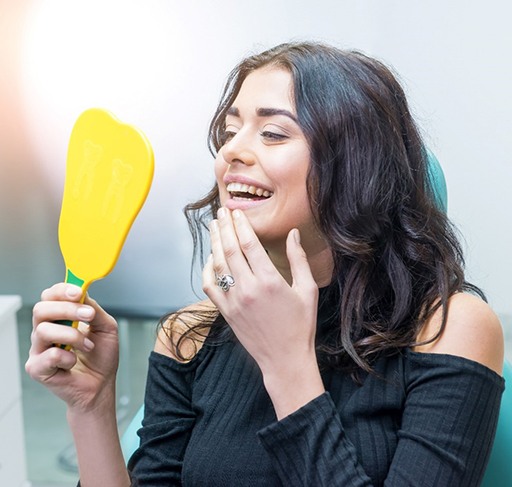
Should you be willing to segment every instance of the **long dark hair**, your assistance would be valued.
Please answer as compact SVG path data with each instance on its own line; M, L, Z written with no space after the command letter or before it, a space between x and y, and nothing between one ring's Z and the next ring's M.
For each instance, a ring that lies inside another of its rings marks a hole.
M209 131L209 147L214 156L222 145L226 112L233 102L248 74L267 65L287 69L293 78L293 93L298 122L311 148L311 161L307 184L310 203L318 227L332 251L335 269L329 289L338 301L336 333L333 339L319 347L319 356L330 365L370 370L374 359L383 353L390 353L417 344L416 339L423 324L441 306L443 315L441 334L445 325L448 298L456 292L468 289L484 297L479 289L465 281L463 253L455 231L444 212L437 207L428 175L427 153L418 129L411 115L404 91L390 69L381 62L357 51L348 51L317 43L286 43L243 60L230 74ZM202 257L205 243L203 236L209 222L220 206L218 190L215 185L204 198L187 206L184 210L192 233L196 257ZM206 327L219 321L214 311L198 327ZM176 343L176 353L180 356L180 339Z

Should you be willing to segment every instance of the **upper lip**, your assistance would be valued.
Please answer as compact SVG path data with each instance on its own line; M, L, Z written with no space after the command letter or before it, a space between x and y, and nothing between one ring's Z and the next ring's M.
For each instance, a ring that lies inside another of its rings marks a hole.
M226 175L223 179L225 186L231 183L239 183L244 184L265 190L273 193L273 190L268 186L250 178L244 176L236 175Z

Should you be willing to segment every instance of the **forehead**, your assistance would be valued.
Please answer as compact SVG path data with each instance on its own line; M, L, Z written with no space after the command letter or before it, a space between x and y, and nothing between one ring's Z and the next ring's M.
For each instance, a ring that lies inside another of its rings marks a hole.
M239 92L232 105L240 111L247 109L260 108L274 108L287 109L293 113L295 112L293 98L293 83L291 74L286 69L277 67L264 67L256 70L249 74L243 82Z

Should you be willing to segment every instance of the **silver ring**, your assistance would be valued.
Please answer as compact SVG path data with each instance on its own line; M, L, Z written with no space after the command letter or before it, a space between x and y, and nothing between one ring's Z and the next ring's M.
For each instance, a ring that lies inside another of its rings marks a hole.
M229 291L229 288L234 286L235 282L235 280L232 275L226 274L224 274L220 276L218 274L216 277L216 282L219 287L225 292Z

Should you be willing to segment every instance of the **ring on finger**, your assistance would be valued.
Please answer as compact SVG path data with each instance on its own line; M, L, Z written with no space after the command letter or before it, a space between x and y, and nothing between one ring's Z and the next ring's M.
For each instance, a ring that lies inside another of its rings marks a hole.
M235 279L229 274L216 275L216 282L219 287L225 292L229 291L230 287L233 287L235 284Z

